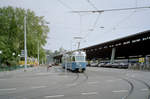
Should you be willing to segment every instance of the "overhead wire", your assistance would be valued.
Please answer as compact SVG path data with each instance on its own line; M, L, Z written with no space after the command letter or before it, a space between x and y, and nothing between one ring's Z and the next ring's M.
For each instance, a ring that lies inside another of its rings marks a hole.
M71 7L65 3L61 0L57 0L58 2L62 4L62 5L68 9L70 9L71 11L75 11L71 8L73 7ZM79 25L80 23L79 27L80 25L80 35L82 32L82 25L81 27L82 23L82 13L76 13L79 15L80 19L79 18L80 22ZM72 47L71 45L71 49L72 51Z
M133 11L132 13L125 17L123 19L116 23L115 27L114 25L109 31L106 32L111 32L112 30L116 30L116 26L117 27L121 24L127 20L129 20L129 18L133 16L136 12L137 11Z
M61 0L57 0L58 2L68 9L72 10L73 12L74 10L72 8Z
M123 11L132 10L145 9L149 9L150 7L150 6L145 6L141 7L137 7L127 8L113 9L99 10L94 10L80 11L72 11L72 13L99 13L106 12L119 11Z
M89 29L88 32L84 37L84 38L88 37L89 33L93 31L94 31L95 28L97 24L100 17L101 12L100 14L99 12L94 23L92 27L92 28ZM89 0L85 0L96 10L98 10L98 8Z
M95 20L93 25L91 26L93 27L89 29L88 32L84 37L85 38L87 38L89 34L89 33L93 32L95 28L97 25L98 21L100 17L100 14L98 14L97 18L96 16L96 20Z
M65 7L68 9L72 10L73 13L78 13L80 16L80 30L81 28L81 22L82 24L81 17L81 13L86 12L98 13L98 16L97 16L95 21L90 32L89 30L88 32L85 36L84 38L86 38L92 30L93 32L94 30L94 29L96 26L98 22L100 15L102 12L116 11L120 11L124 10L122 11L131 10L135 10L135 11L131 13L131 14L124 18L116 24L116 26L111 29L111 31L115 29L115 27L119 26L121 24L125 21L129 19L129 17L133 16L135 13L137 9L139 9L150 8L149 6L141 7L137 7L137 0L135 0L135 7L133 8L128 8L114 9L100 10L98 10L96 6L89 0L85 0L97 11L74 11L70 6L63 2L61 1L63 0L56 0L58 1ZM81 34L81 29L80 32Z
M129 20L129 18L133 16L137 11L137 9L133 9L134 11L132 13L125 17L121 20L118 22L117 23L114 27L105 32L106 33L112 32L112 30L116 30L116 26L117 27L121 24L127 20ZM139 8L137 6L137 0L135 0L135 8ZM123 10L122 8L121 10Z
M96 6L89 0L85 0L96 10L98 10Z
M112 30L117 29L115 28L124 22L122 21L126 21L127 20L136 13L136 8L133 12L126 17L124 18L116 24L117 25L113 27ZM137 0L135 0L135 9L137 6Z

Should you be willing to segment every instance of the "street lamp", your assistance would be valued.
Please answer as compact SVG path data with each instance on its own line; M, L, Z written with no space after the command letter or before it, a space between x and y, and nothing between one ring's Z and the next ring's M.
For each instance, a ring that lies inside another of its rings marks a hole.
M24 51L25 57L24 55L25 59L25 72L27 69L27 52L26 39L26 12L25 10L24 23Z
M2 51L0 49L0 67L1 65L1 57Z
M39 63L40 59L40 54L39 56L40 52L40 43L38 39L38 54L37 52L38 56L38 67L39 65L40 61ZM48 22L46 22L46 24L51 24Z
M0 49L0 54L2 54L2 51Z
M14 56L15 54L13 51L12 55Z
M39 43L39 39L38 42L38 67L39 65L39 45L40 47Z

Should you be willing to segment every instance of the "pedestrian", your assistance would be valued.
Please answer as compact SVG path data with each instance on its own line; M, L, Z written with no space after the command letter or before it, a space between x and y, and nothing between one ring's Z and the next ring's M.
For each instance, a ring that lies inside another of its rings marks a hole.
M50 64L47 66L47 71L49 71L49 68L53 66Z

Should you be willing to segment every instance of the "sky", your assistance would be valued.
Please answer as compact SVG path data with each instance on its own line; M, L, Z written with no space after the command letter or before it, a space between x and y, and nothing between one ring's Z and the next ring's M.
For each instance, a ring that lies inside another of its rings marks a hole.
M50 31L48 34L47 43L44 47L45 49L52 50L52 51L57 50L61 47L62 47L67 50L72 50L77 49L77 43L79 40L73 38L76 37L81 37L83 38L79 41L81 42L80 48L82 48L90 46L112 40L130 35L144 31L149 30L150 30L150 9L129 10L127 11L117 11L98 13L72 13L72 11L77 11L98 10L104 10L111 9L128 8L137 7L150 6L150 0L0 0L0 7L4 7L9 6L18 7L28 9L32 9L30 10L34 11L37 16L44 16L44 19L50 23L48 25L50 29Z

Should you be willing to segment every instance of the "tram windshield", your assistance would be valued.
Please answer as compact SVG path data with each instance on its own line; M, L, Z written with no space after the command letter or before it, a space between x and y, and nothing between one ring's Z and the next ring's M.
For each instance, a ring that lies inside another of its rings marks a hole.
M76 61L84 62L85 60L85 56L76 56L76 60L75 58Z

